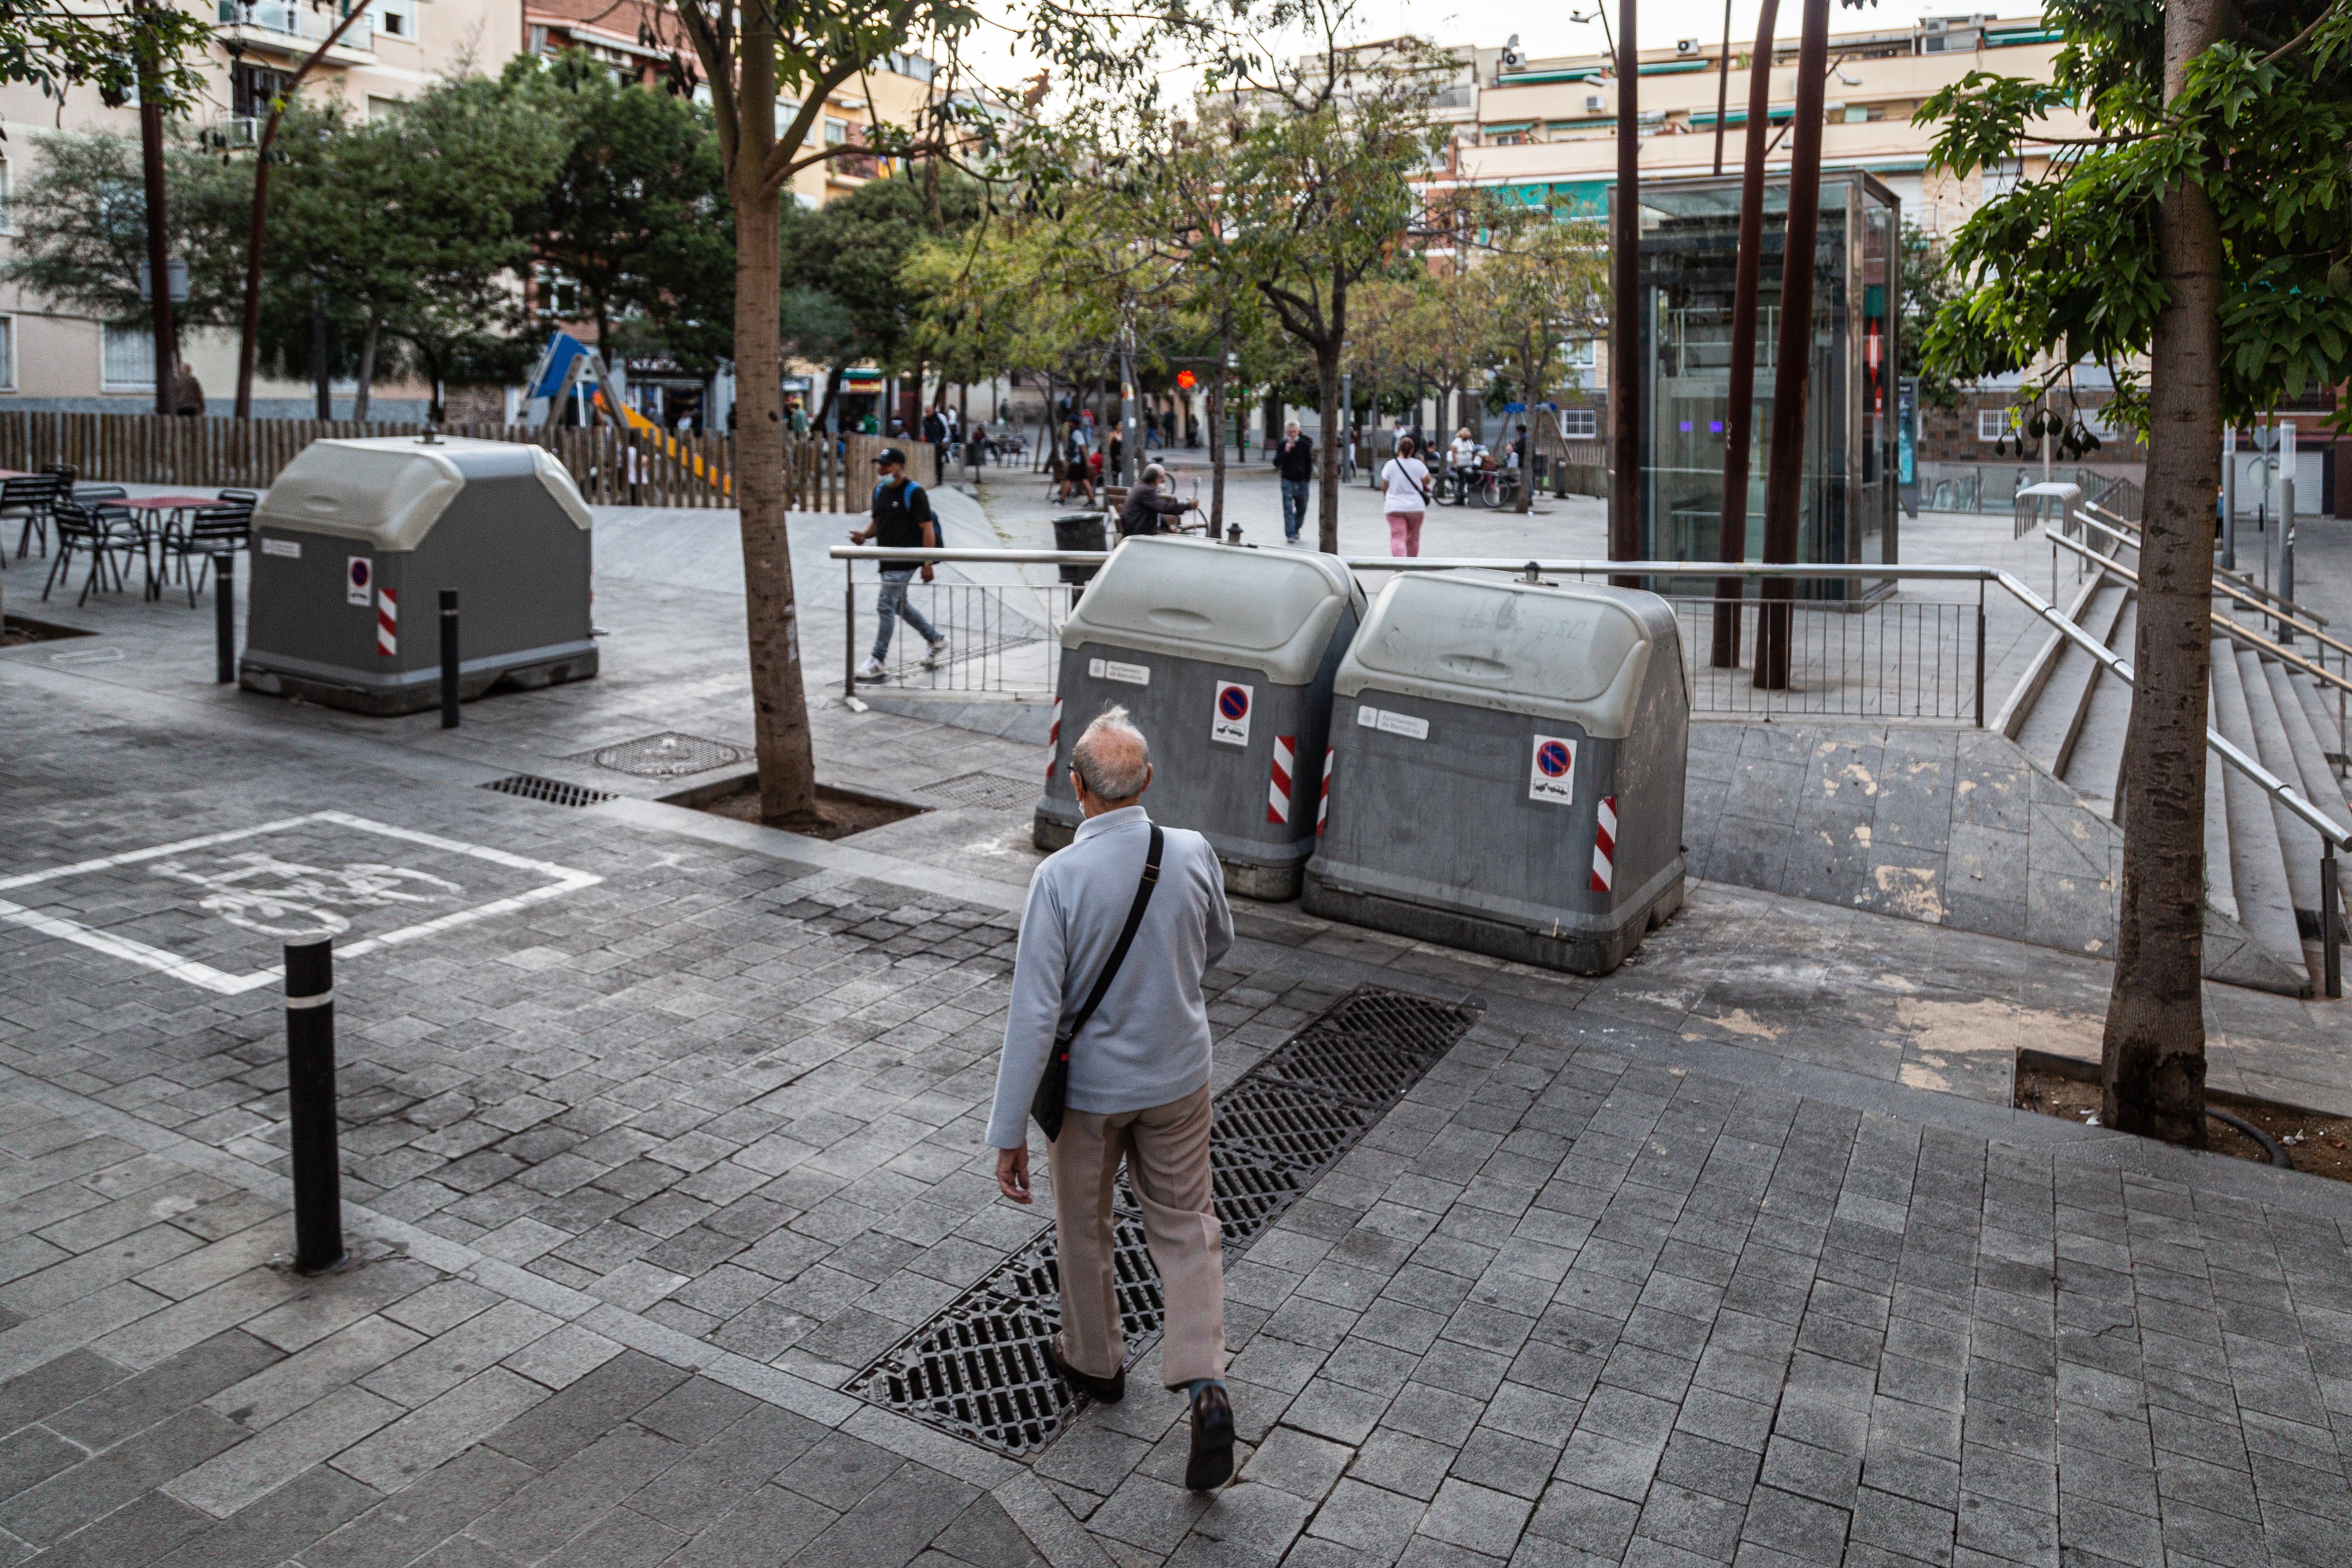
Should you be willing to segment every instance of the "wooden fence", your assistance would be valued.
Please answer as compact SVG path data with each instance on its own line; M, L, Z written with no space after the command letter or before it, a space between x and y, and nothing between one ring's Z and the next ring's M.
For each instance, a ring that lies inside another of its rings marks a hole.
M267 489L291 459L316 439L421 437L423 425L305 420L252 420L0 410L0 467L33 471L51 463L71 464L84 481ZM441 436L543 446L563 464L590 504L687 508L733 507L734 442L725 435L493 425L455 425L440 427ZM908 453L911 475L929 486L938 481L939 452L929 443L849 434L831 442L820 436L787 437L783 480L787 507L806 511L863 511L873 483L872 458L883 447L895 445Z

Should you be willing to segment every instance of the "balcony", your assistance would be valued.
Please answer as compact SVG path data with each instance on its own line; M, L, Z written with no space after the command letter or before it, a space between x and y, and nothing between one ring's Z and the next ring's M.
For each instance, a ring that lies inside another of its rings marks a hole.
M290 55L306 55L332 33L345 13L340 8L312 9L310 5L283 0L257 0L248 5L236 0L218 0L217 15L222 38ZM364 14L352 24L325 58L331 62L345 64L373 64L373 14Z

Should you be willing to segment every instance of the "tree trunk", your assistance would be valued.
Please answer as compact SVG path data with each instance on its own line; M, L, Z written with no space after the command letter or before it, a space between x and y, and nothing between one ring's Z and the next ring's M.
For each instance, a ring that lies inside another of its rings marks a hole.
M748 632L762 821L785 827L816 826L812 736L808 721L783 489L784 448L781 386L779 193L769 188L762 160L775 142L775 22L773 10L759 5L742 8L738 154L730 177L737 213L737 300L734 342L739 405L735 482L744 558Z
M1797 79L1775 384L1762 556L1767 563L1794 563L1799 541L1812 342L1811 322L1820 195L1820 176L1829 0L1805 0ZM1779 576L1763 581L1753 685L1766 689L1785 689L1789 684L1795 582Z
M2150 358L2150 421L2133 698L2121 768L2124 842L2116 960L2103 1044L2103 1121L2108 1126L2195 1147L2207 1144L2201 963L2213 518L2220 484L2221 414L2219 307L2221 248L2217 215L2201 187L2187 181L2163 197L2158 209L2158 262L2169 297L2154 324ZM2220 0L2172 0L2165 8L2166 97L2177 97L2194 57L2229 34L2228 6Z
M1339 408L1340 359L1344 338L1336 328L1317 352L1318 389L1323 434L1317 454L1318 550L1334 555L1339 552L1338 524L1339 474L1339 443L1344 437L1344 413Z
M1232 354L1234 330L1232 318L1229 312L1220 318L1220 353L1209 393L1210 447L1213 468L1212 503L1210 516L1211 531L1222 538L1224 525L1224 499L1226 470L1224 431L1225 384Z
M1521 401L1525 405L1528 433L1521 457L1518 492L1514 510L1522 515L1530 513L1534 474L1535 453L1536 387L1538 352L1534 340L1526 331L1521 336Z
M145 230L150 273L151 324L155 367L154 405L156 414L169 416L177 413L175 328L168 277L167 200L161 87L147 46L139 45L141 102L140 109ZM141 0L140 12L146 12L156 0Z
M1748 531L1747 504L1753 439L1753 402L1762 240L1762 210L1769 102L1769 70L1778 0L1764 0L1751 66L1733 303L1722 504L1719 516L1718 561L1744 562ZM1718 577L1710 662L1716 668L1736 668L1740 661L1742 601L1747 588L1744 577Z
M1639 353L1639 223L1638 56L1636 0L1621 0L1613 73L1617 82L1617 180L1612 195L1612 230L1610 390L1612 481L1608 544L1611 560L1639 560L1643 548L1640 510L1642 493L1641 439L1643 375ZM1639 578L1619 574L1611 581L1622 587L1640 587Z
M364 424L369 418L372 398L372 382L381 328L380 321L371 313L364 334L357 370L352 420Z

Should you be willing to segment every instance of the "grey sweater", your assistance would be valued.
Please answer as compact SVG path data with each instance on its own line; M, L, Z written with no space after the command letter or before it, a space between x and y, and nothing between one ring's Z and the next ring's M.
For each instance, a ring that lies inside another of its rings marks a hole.
M1209 1081L1212 1040L1200 980L1231 948L1234 932L1220 866L1206 840L1195 831L1166 828L1160 881L1118 978L1072 1048L1068 1103L1072 1110L1103 1113L1146 1109L1183 1098ZM1049 858L1033 877L1023 918L1007 1026L987 1141L997 1149L1025 1146L1030 1104L1061 1023L1081 1008L1118 940L1139 882L1149 836L1150 818L1139 805L1106 813L1081 823L1071 845Z

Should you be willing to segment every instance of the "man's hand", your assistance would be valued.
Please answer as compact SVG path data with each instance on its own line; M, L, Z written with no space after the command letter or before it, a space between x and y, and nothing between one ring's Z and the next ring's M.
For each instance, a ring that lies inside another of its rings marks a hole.
M1011 1201L1026 1205L1032 1202L1029 1165L1029 1151L1024 1142L1021 1147L998 1150L997 1180L1001 1193Z
M934 582L934 569L931 563L927 562L920 566L920 578L922 582L929 584Z
M851 542L855 544L864 544L871 535L871 531L857 531L850 532L847 536Z

